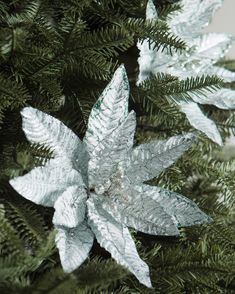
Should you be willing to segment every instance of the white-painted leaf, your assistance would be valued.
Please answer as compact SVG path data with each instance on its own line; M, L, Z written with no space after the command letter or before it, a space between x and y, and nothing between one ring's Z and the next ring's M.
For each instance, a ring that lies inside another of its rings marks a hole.
M136 125L136 117L135 112L131 111L123 123L108 136L103 139L90 156L90 160L88 164L89 168L89 183L90 187L100 185L109 179L112 175L117 167L118 163L124 160L127 156L127 154L132 147Z
M118 194L112 195L112 197L107 197L103 199L102 207L111 214L114 219L118 222L142 232L153 235L171 236L175 236L179 235L179 231L177 225L175 221L164 209L161 205L152 199L148 197L147 193L142 194L141 187L136 188L130 185L124 192L120 189Z
M90 155L93 151L100 143L105 137L110 135L116 128L120 126L128 114L129 84L125 68L122 64L116 71L110 83L106 87L100 97L95 104L90 114L88 124L88 128L84 140L89 153Z
M228 89L226 88L222 88L215 92L209 93L205 94L207 95L203 95L197 96L199 95L192 94L191 97L194 101L200 104L204 104L213 105L221 109L235 109L235 90Z
M150 201L151 198L154 201L156 206L161 206L165 211L168 215L174 219L177 226L181 227L197 225L212 222L211 218L207 216L204 212L202 212L199 208L194 202L180 194L164 189L160 187L145 185L135 186L132 189L140 192L138 193L142 193L142 201Z
M80 223L84 221L86 210L87 191L86 191L84 186L69 186L64 192L57 200L54 205L55 211L53 218L53 224L57 226L64 226L70 228L76 227Z
M219 132L215 123L210 119L205 116L202 112L197 103L191 102L181 102L181 110L186 116L192 126L196 129L202 132L208 136L211 140L220 145L222 145L223 144L221 136Z
M130 162L127 168L127 173L129 178L132 183L141 183L145 181L149 180L157 176L164 170L171 165L189 148L193 141L196 135L190 134L174 136L166 140L151 140L150 142L142 144L133 149L130 155Z
M70 166L66 165L60 167L56 166L49 166L35 168L27 174L23 176L17 177L11 180L10 179L10 183L15 190L24 197L29 200L37 204L45 206L54 206L55 202L69 186L78 185L84 185L80 174Z
M102 206L106 210L119 222L121 222L130 227L132 227L142 232L154 235L170 235L174 236L179 234L178 227L191 226L211 222L211 219L203 212L202 212L194 202L179 194L159 187L146 185L133 185L131 182L123 191L120 187L115 194L111 193L110 197L104 197Z
M205 33L207 34L202 34L200 37L196 38L192 41L192 46L194 46L197 48L196 51L199 61L201 59L205 59L210 61L211 62L215 62L225 55L232 44L232 36L227 34L219 33Z
M157 11L154 4L152 0L148 0L146 8L146 19L149 20L157 20L157 16L158 17Z
M65 272L70 273L76 269L85 261L88 256L92 246L93 245L94 235L90 229L85 222L81 224L74 228L56 227L57 230L56 241L57 248L59 249L59 253L62 266Z
M91 195L93 196L87 201L88 205L88 211L89 223L100 245L106 249L116 261L118 263L125 267L133 273L139 281L148 287L152 287L149 275L149 269L146 263L142 260L140 258L136 249L136 247L127 227L113 219L111 215L103 209L99 200L95 195Z
M25 133L28 140L32 143L38 143L43 144L51 148L54 152L54 156L58 158L59 156L61 159L61 163L66 161L67 159L75 168L80 170L83 176L86 171L88 158L83 144L78 137L67 127L63 123L57 119L43 112L38 110L31 107L26 107L21 111L22 119L22 128Z
M182 9L171 14L170 14L168 23L173 33L178 36L186 40L190 40L197 36L201 34L202 30L206 27L211 20L216 10L221 7L223 0L182 0L180 4L181 4Z

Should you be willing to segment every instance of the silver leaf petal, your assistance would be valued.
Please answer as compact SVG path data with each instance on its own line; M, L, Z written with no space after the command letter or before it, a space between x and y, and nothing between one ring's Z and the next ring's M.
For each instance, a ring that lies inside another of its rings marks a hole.
M88 164L89 168L89 186L92 187L99 185L108 180L114 172L117 165L120 162L127 156L127 152L132 148L133 144L134 135L136 126L136 117L135 112L131 111L123 123L108 136L103 139L90 156L90 160Z
M205 74L212 74L213 64L222 57L223 57L230 47L232 42L231 35L211 33L209 34L204 34L199 37L194 39L189 43L190 47L186 52L179 53L175 52L171 57L171 55L161 51L152 49L151 45L149 49L148 41L144 41L143 44L139 43L137 45L140 50L140 56L138 60L140 69L138 83L144 81L151 73L156 74L159 72L163 72L180 77L184 80L190 76L195 76Z
M64 271L70 273L81 265L85 260L88 256L92 246L93 245L94 235L86 223L83 223L78 226L79 227L71 228L56 227L57 231L56 240L56 244L59 251L61 263Z
M192 94L191 97L194 101L200 104L204 104L213 105L221 109L235 109L235 91L230 89L222 88L215 92L209 93L207 95L203 95L197 96L199 95Z
M214 66L214 65L207 69L205 73L209 75L216 75L223 79L226 82L234 82L235 80L235 72L233 72L224 68L218 66Z
M211 218L207 216L204 212L202 212L194 202L180 194L168 190L160 187L145 185L139 187L135 187L136 190L141 190L143 194L143 200L148 202L150 198L155 201L156 205L161 206L165 211L167 213L176 221L178 226L182 227L196 225L206 223L211 223Z
M231 46L232 42L232 36L230 35L219 33L206 33L208 34L203 34L187 43L190 47L188 51L182 54L176 53L177 58L173 67L168 65L167 72L173 75L177 75L184 79L190 76L195 76L204 74L209 74L213 64L223 57L227 52Z
M190 226L211 222L211 218L201 211L194 202L179 194L159 187L146 185L134 185L130 184L123 192L120 188L115 195L112 191L111 193L111 197L104 197L102 205L105 209L109 211L116 220L134 228L140 231L154 235L178 235L179 233L177 227Z
M120 223L114 220L101 206L99 199L93 196L87 200L88 207L88 211L89 223L100 245L106 249L118 263L127 268L136 276L139 281L148 287L152 287L149 275L149 269L146 263L141 260L136 249L135 244L131 236L127 227Z
M221 58L225 55L232 44L232 36L227 34L219 33L205 33L207 34L202 34L200 37L196 38L192 41L192 45L196 48L195 52L199 60L204 59L213 63L220 59Z
M37 204L48 206L53 206L55 202L58 198L64 191L68 187L72 185L84 185L80 174L69 166L65 165L60 167L47 165L49 166L35 168L27 174L10 180L10 183L16 191L27 199Z
M160 141L161 140L153 140L147 143L139 145L138 147L134 148L130 156L130 160L127 169L127 173L128 177L133 184L138 183L149 180L157 176L165 169L174 163L190 146L192 142L196 135L190 134L174 136L169 139Z
M67 159L73 164L75 168L80 170L82 173L82 175L85 175L88 160L86 151L83 144L77 136L67 127L61 122L57 119L43 112L38 110L31 107L25 107L21 112L23 121L22 126L28 140L33 143L39 143L48 146L53 150L56 157L63 157L63 162ZM80 154L80 156L76 155Z
M191 102L181 102L180 107L181 107L181 111L185 114L191 125L205 134L213 141L218 144L222 146L223 142L219 132L215 123L210 119L205 116L202 112L197 103Z
M129 83L125 69L122 64L116 71L111 81L105 89L100 97L92 109L89 118L88 124L88 128L85 136L84 141L86 143L89 154L91 154L93 151L105 137L110 135L124 120L128 114Z
M64 226L70 228L76 227L79 223L83 222L84 218L85 218L86 208L87 193L84 186L69 186L65 191L57 200L54 205L55 211L53 218L53 224L57 226Z
M157 12L157 11L154 4L152 0L150 0L147 2L146 11L146 19L149 20L157 20L158 15Z
M177 224L170 214L168 214L160 204L151 198L149 196L144 190L141 186L135 186L129 185L122 193L120 188L118 193L114 195L111 191L113 197L107 197L103 200L102 207L111 214L113 218L117 221L135 229L142 232L153 235L157 235L174 236L179 235Z
M231 46L232 42L232 36L226 34L218 33L210 33L206 34L203 34L187 43L191 47L187 52L182 54L177 53L174 55L178 56L173 67L168 65L167 72L173 75L177 75L184 79L190 76L195 76L204 74L211 74L213 64L223 57L227 52Z
M181 0L182 8L180 11L173 12L170 16L168 23L173 33L178 36L186 40L190 40L199 35L203 29L203 28L207 26L216 10L222 5L223 0Z

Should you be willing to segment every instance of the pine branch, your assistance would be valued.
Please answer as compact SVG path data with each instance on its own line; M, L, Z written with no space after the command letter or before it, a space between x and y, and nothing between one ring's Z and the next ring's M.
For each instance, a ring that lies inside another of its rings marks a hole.
M17 108L24 105L31 98L26 88L21 84L6 78L1 75L0 76L0 87L1 103L1 107L5 107L3 108L9 107L12 109Z
M28 247L29 245L29 250L35 250L36 246L38 246L39 242L43 240L46 236L46 227L43 220L39 214L31 204L25 202L19 198L16 200L7 201L5 205L6 215L8 219L19 235L22 241L24 241L25 246Z

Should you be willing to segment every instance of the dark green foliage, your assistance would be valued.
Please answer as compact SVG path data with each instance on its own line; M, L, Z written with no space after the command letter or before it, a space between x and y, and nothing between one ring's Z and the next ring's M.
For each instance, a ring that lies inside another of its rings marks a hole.
M52 226L53 209L38 206L26 200L15 192L8 183L9 179L26 173L36 166L45 164L54 153L45 146L30 145L22 132L20 110L25 106L30 105L50 113L61 120L82 138L85 132L90 109L108 82L119 63L125 63L131 85L131 106L137 113L138 125L135 139L136 144L154 137L160 139L184 132L195 131L178 108L178 102L182 100L190 100L190 93L204 94L222 87L222 81L216 77L189 78L184 82L170 75L160 74L145 81L141 87L136 87L136 78L138 73L136 41L147 38L160 50L184 50L185 43L176 36L171 35L164 20L167 14L180 8L178 4L166 5L173 1L157 1L160 19L155 23L145 22L145 12L146 0L68 0L46 0L40 1L18 0L6 1L1 0L0 5L0 189L0 293L52 293L181 293L233 293L235 287L234 256L235 239L234 224L235 169L233 159L225 161L221 149L201 134L190 150L178 161L150 183L159 185L179 192L196 201L200 207L215 220L211 225L181 229L181 238L155 237L133 232L141 257L150 265L152 279L155 289L150 290L141 285L131 274L111 260L108 254L95 243L90 258L77 270L71 274L66 274L62 271L54 241L55 233ZM204 110L217 124L224 140L235 130L235 114L231 111L225 111L209 106L203 106ZM221 61L219 65L235 71L234 61ZM232 83L227 87L235 87Z

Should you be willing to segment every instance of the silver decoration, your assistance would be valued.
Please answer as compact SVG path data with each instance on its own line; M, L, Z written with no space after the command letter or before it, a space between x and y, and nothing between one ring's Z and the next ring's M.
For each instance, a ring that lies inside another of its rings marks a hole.
M57 231L56 240L56 244L59 251L60 258L64 271L69 273L73 271L79 267L87 258L93 244L94 239L94 235L89 226L84 222L73 228L59 227L55 227Z
M180 105L181 110L186 116L191 125L205 134L213 141L219 145L222 146L223 144L222 139L215 123L210 119L204 115L200 108L198 104L193 102L182 102Z
M91 158L88 165L89 175L89 182L90 186L96 186L103 183L109 179L115 170L118 164L121 160L125 159L128 151L132 148L133 144L134 135L136 126L136 116L134 111L132 111L121 125L108 136L102 140L92 154ZM102 175L102 177L99 176Z
M64 192L57 200L54 205L55 211L53 218L53 224L57 226L62 226L66 227L71 228L75 227L85 219L87 193L83 186L79 188L76 184L76 186L69 186Z
M55 119L49 115L31 107L26 107L21 111L22 119L23 119L22 126L24 132L28 140L33 143L38 143L43 144L49 147L53 152L57 159L59 158L63 159L63 163L67 162L71 164L76 169L80 170L85 182L86 180L84 177L86 174L88 157L87 152L84 145L76 135L61 122ZM77 154L80 154L80 157L77 157Z
M168 23L174 34L186 40L191 40L200 35L202 31L210 22L216 10L222 6L223 0L183 0L180 2L182 9L171 14Z
M174 52L172 55L165 51L163 52L153 49L153 45L149 46L149 42L146 40L137 44L140 51L140 55L138 59L139 65L139 75L137 83L138 85L152 74L156 74L160 72L167 73L185 79L191 76L216 75L228 82L235 81L235 73L217 66L215 64L219 59L223 57L231 46L234 39L232 36L220 33L206 33L202 34L202 30L210 21L214 13L222 4L222 0L183 0L179 3L182 5L182 10L174 12L168 17L167 22L172 32L173 33L186 41L188 48L185 52ZM222 144L222 140L215 123L206 117L200 109L193 104L187 105L182 101L181 109L186 115L189 121L193 127L205 133L214 142ZM197 104L206 104L213 105L223 109L235 109L235 91L230 89L222 89L213 93L197 95L191 93L191 97ZM146 20L153 20L153 5L152 0L149 0L146 10ZM193 107L197 110L195 113L191 111ZM155 16L157 20L157 11Z
M137 183L146 181L158 176L162 171L174 163L190 146L195 135L191 134L188 134L184 136L174 136L169 139L161 141L159 140L153 140L147 143L141 145L133 149L130 155L130 162L127 168L128 177L132 183Z
M146 263L141 260L136 249L135 244L131 236L127 227L120 222L117 222L107 211L102 208L100 201L99 196L93 195L94 196L87 200L88 210L89 223L100 245L110 252L113 258L118 261L118 263L127 268L136 276L139 281L148 287L152 287L149 274L149 269Z
M235 109L235 91L231 91L230 89L222 88L224 89L220 89L215 93L209 93L205 96L198 96L194 94L191 96L194 101L201 104L208 104L213 105L221 109Z
M120 126L128 114L128 109L129 87L128 79L123 65L121 65L116 71L110 83L109 83L92 109L89 118L87 131L84 140L87 149L90 155L94 150L100 143L103 139L107 139L107 135L108 136L119 126Z
M112 215L117 221L122 222L126 225L142 232L154 235L170 235L174 236L179 234L178 227L185 226L189 226L192 224L201 224L205 222L210 222L211 220L207 215L197 209L197 206L190 200L181 195L159 187L144 185L133 185L130 181L123 189L118 183L116 188L110 191L111 196L107 199L103 197L102 207ZM128 194L124 192L128 190Z
M174 220L164 209L160 204L151 199L147 193L143 193L142 187L133 187L130 185L126 185L126 190L128 190L128 194L123 191L110 196L108 199L103 199L102 206L104 210L109 212L115 220L135 229L142 232L153 235L159 235L176 236L180 234Z
M173 64L171 63L169 68L166 64L163 69L165 72L165 68L169 74L176 75L184 79L190 76L194 76L206 74L214 74L214 65L228 50L231 46L232 42L232 36L224 34L218 33L208 33L200 36L186 43L191 47L184 53L175 53L175 60ZM219 72L216 73L219 74Z
M89 120L88 129L83 142L76 138L75 134L56 119L33 108L26 108L22 112L24 130L30 142L37 142L47 144L55 150L55 158L49 161L46 166L35 168L24 176L13 179L10 182L14 189L28 199L38 204L55 207L55 211L53 219L54 226L57 231L56 242L59 252L62 265L66 272L70 272L80 266L87 257L92 246L94 237L112 256L119 263L131 271L139 281L148 287L151 287L148 265L139 256L132 238L128 230L128 225L149 234L178 235L178 227L210 222L209 218L191 201L178 194L156 187L142 185L142 182L155 176L170 165L188 149L194 138L192 134L181 136L176 136L164 141L155 141L144 144L132 150L136 121L134 111L128 113L128 104L129 86L125 69L122 65L116 71L113 78L93 108Z
M153 21L157 19L158 15L154 4L153 1L148 1L146 10L148 11L148 20Z
M146 185L139 186L135 186L133 187L136 192L142 193L145 195L145 199L149 197L155 201L158 205L163 207L166 213L171 216L174 221L178 227L187 226L185 227L191 226L191 224L197 225L199 224L208 223L212 221L206 214L199 210L196 204L187 198L177 193L159 187Z
M27 174L23 176L12 179L10 183L15 189L17 191L27 199L41 205L46 206L54 206L55 202L63 193L67 187L75 185L83 185L83 182L80 173L69 166L63 163L63 166L51 166L50 164L44 167L37 167L32 170Z

